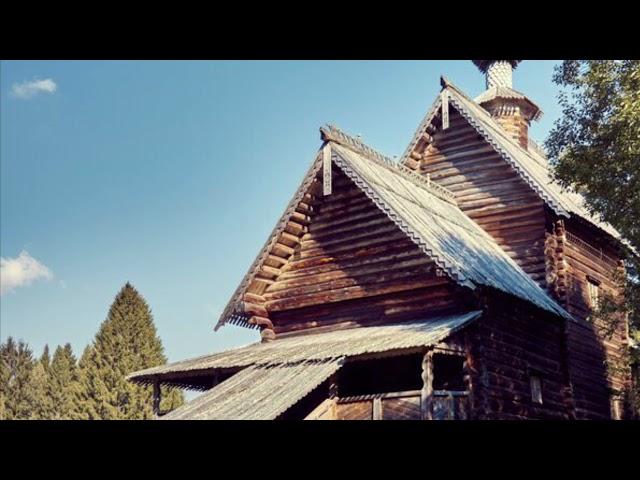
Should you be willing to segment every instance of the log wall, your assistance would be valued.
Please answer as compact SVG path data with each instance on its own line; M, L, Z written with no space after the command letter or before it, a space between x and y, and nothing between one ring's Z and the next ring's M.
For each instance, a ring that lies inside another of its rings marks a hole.
M471 419L568 419L572 413L568 387L568 374L563 352L564 332L564 322L524 303L496 293L487 299L487 310L484 316L466 330L469 353L468 364L472 389L471 402ZM532 400L530 378L532 374L539 375L542 380L543 404L537 404Z
M589 297L588 289L589 277L599 282L600 297L605 294L618 295L618 289L614 280L616 269L620 268L618 255L608 242L599 240L589 228L575 222L567 221L565 227L565 235L562 252L566 271L566 294L563 299L564 306L577 320L568 324L569 360L571 378L576 405L576 414L578 418L611 418L611 402L614 396L623 391L629 386L630 376L626 347L628 340L628 326L626 318L619 318L613 326L601 320L590 318L592 306Z
M279 274L263 293L264 305L273 324L276 334L315 327L360 325L369 323L413 319L456 310L464 305L464 296L452 281L436 272L433 262L338 169L334 169L332 194L318 199L306 232Z
M493 149L455 109L451 108L449 129L436 131L428 141L419 142L407 165L454 193L460 208L494 238L513 259L544 288L545 284L545 221L543 201Z

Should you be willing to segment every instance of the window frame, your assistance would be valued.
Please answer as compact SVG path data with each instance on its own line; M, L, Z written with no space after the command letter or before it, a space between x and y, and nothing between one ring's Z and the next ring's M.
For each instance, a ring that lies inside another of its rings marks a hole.
M544 405L544 396L543 389L544 391L543 382L543 377L541 373L536 371L530 371L529 374L530 398L531 402L536 405ZM538 383L537 389L533 387L536 382Z
M593 310L598 308L600 304L601 292L600 293L601 287L600 289L601 282L598 280L590 276L587 276L587 294L590 308Z

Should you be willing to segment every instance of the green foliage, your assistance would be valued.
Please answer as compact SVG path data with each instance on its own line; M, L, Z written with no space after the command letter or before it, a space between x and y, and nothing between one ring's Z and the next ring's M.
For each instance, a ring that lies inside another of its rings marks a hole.
M50 357L49 348L47 344L46 343L42 354L39 360L43 367L46 373L47 372L48 373L50 365L51 360Z
M68 342L64 347L58 346L54 353L49 370L48 382L49 399L52 404L48 419L71 419L74 408L74 390L79 388L78 377L78 369L71 345Z
M144 419L153 418L151 388L139 386L127 381L125 376L134 371L166 363L162 345L155 328L151 311L145 301L128 282L117 295L92 344L86 347L78 363L69 344L57 347L51 359L47 345L41 357L35 360L28 345L22 341L17 343L10 337L0 347L0 419ZM169 411L184 403L183 394L178 390L162 388L161 410Z
M546 143L547 150L554 165L557 178L564 186L575 189L586 198L588 208L618 229L634 246L640 247L640 115L640 60L614 61L580 61L572 60L563 62L555 71L554 81L565 88L560 98L563 115L556 123Z
M554 82L564 88L560 96L562 116L555 124L545 144L557 180L565 187L585 196L587 209L614 226L636 249L640 249L640 60L615 61L611 60L566 60L554 72ZM640 285L637 274L640 270L640 258L628 251L627 260L627 275L618 279L623 294L620 298L606 297L595 315L609 323L611 331L622 315L628 314L632 336L639 340L640 320ZM640 378L636 378L634 400L640 413ZM632 360L640 361L638 350L631 350Z
M51 418L51 412L53 404L49 395L49 377L43 364L39 361L34 363L33 367L30 373L29 381L31 388L31 401L29 407L29 419L47 419Z
M31 373L34 367L34 362L31 350L26 343L21 340L17 343L10 336L6 342L0 346L0 391L4 397L3 408L3 414L6 419L27 419L32 417L33 408L37 401L37 393L31 379Z
M0 420L4 420L7 419L5 405L6 399L5 395L3 391L0 391Z
M127 283L117 295L91 346L84 351L80 364L79 388L76 396L74 418L101 419L146 419L153 418L151 388L137 385L127 381L125 376L134 371L166 363L162 345L154 325L151 311L146 302L133 286ZM164 406L168 405L174 408L183 402L181 393L173 392L164 402Z

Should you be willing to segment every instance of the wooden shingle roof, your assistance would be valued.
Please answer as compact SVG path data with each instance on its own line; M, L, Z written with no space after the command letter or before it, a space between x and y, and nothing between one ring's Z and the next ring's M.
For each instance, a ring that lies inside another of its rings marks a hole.
M461 314L444 316L418 321L297 335L280 338L268 343L256 343L243 347L140 371L127 376L129 380L143 384L155 382L173 384L178 376L178 381L190 372L208 372L211 377L218 370L233 368L241 370L195 399L166 415L163 419L274 419L305 396L342 366L344 361L364 355L401 354L436 345L481 316L480 310Z

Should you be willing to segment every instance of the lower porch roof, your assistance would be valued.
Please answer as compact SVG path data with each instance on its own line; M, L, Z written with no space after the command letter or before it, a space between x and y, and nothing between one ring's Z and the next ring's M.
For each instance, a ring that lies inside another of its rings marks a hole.
M257 343L235 349L151 368L130 374L127 378L131 381L144 384L160 383L170 385L205 389L212 386L207 392L162 418L169 419L274 419L308 394L342 366L345 359L372 354L401 354L410 350L434 346L481 316L482 311L470 311L464 313L400 323L303 334L282 338L266 343ZM225 379L213 387L215 376ZM212 383L198 382L197 378L207 378Z

